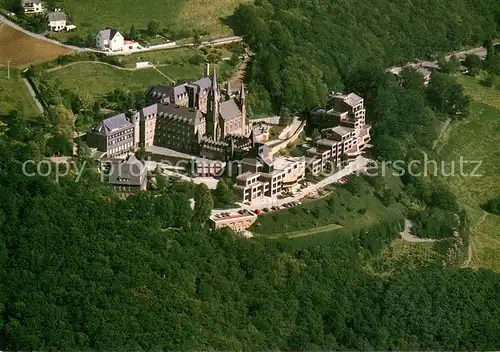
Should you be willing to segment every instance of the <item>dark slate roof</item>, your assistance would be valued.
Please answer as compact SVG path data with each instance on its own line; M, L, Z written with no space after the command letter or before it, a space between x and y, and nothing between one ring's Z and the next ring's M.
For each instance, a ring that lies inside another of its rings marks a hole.
M143 161L138 160L134 155L130 155L125 159L119 159L121 160L114 159L110 161L111 166L109 176L109 183L115 185L125 185L140 186L146 181L147 168Z
M112 40L118 32L116 29L108 28L105 29L100 31L99 33L101 36L103 40Z
M225 101L220 104L220 113L221 117L225 120L229 120L238 117L242 115L241 111L238 106L234 100L235 99L231 99Z
M172 88L171 86L163 85L157 85L150 87L147 92L148 95L154 95L152 94L161 95L167 95L171 92Z
M210 78L208 77L204 77L196 81L189 83L189 86L191 86L195 87L198 93L208 92L212 84L212 82Z
M92 129L93 132L108 134L110 134L116 131L121 130L126 128L130 128L134 127L132 123L128 120L124 113L119 114L104 120Z
M164 97L166 96L170 98L170 103L176 104L179 100L181 95L187 94L186 88L186 84L185 83L175 86L158 85L152 87L147 91L148 95L154 95Z
M53 21L65 21L66 19L66 14L63 12L51 12L49 13L48 14L48 20L52 22Z
M179 120L191 125L196 125L202 122L203 118L203 114L199 110L191 108L173 105L174 104L157 104L157 117L159 118L166 117Z

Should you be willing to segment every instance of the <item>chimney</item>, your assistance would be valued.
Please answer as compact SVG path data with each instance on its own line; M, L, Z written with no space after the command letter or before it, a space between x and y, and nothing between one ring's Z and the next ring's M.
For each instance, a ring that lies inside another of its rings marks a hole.
M205 77L209 77L210 75L210 63L206 62L205 65Z

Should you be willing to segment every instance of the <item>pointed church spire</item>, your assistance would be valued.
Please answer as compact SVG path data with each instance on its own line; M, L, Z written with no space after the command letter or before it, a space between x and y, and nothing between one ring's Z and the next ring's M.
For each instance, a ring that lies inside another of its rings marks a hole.
M218 141L220 133L218 124L219 118L219 109L220 99L219 94L216 77L216 71L214 67L212 79L212 84L208 94L206 124L206 133L216 141Z
M216 72L215 66L213 70L212 83L212 88L214 91L214 93L217 89L217 85Z
M242 103L245 99L245 91L244 84L242 81L241 86L240 96L240 100Z
M241 82L241 86L239 103L242 114L242 119L246 124L246 110L245 93L245 89L244 84L245 83Z

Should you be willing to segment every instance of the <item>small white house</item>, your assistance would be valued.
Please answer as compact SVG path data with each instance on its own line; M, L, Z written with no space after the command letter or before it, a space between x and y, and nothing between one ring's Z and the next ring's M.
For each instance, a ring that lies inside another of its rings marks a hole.
M44 11L42 1L40 0L22 0L21 3L23 7L25 13L41 13Z
M102 30L97 34L96 39L96 47L102 50L120 51L124 49L124 38L121 33L114 29L108 28L103 30Z
M64 12L57 11L55 12L51 12L48 14L49 26L52 31L57 31L55 32L61 31L66 29L67 24L67 20L66 16Z

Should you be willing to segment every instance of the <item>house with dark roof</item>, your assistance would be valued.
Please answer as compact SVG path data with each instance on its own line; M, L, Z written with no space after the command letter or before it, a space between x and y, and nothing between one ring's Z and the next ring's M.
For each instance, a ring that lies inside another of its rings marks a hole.
M57 31L55 32L61 31L66 29L67 22L67 18L65 13L60 11L54 11L56 12L51 12L47 14L48 19L48 23L49 27L52 31Z
M122 34L118 30L110 28L107 28L100 31L96 36L96 47L101 50L112 51L120 51L124 49L124 38Z
M139 122L135 112L130 113L123 113L103 120L91 129L91 130L87 135L87 144L91 147L95 148L99 151L104 152L106 157L115 157L126 154L136 149L138 145Z
M101 159L101 174L104 180L114 187L118 192L129 193L134 193L140 191L145 191L147 187L147 168L144 161L138 160L133 154L129 154L126 158L116 159Z
M156 85L148 89L146 94L153 98L157 103L172 104L182 106L189 106L189 98L188 93L186 89L186 82L181 84L172 86L162 85Z

